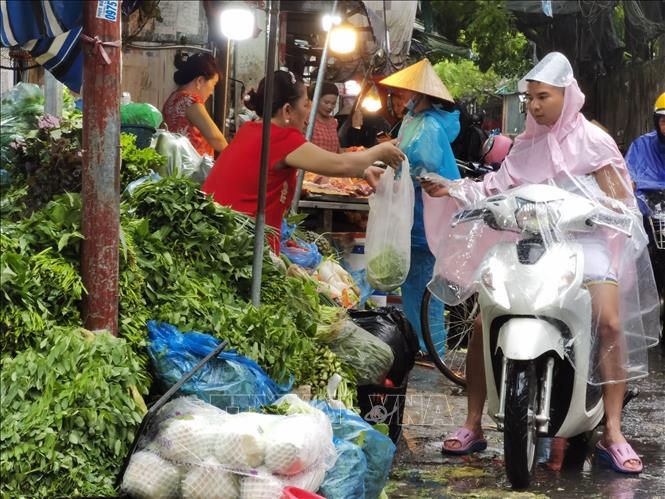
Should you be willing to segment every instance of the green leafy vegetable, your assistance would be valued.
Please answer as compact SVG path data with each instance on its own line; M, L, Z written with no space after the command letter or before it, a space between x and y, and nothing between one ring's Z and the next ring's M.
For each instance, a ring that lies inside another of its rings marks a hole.
M0 417L0 470L4 479L0 482L0 492L3 497L35 496L46 497L84 495L114 495L114 481L145 411L141 394L147 394L147 378L135 355L126 343L105 333L95 334L76 328L56 328L46 332L40 344L13 357L4 356L1 362Z
M404 282L408 274L409 266L405 257L392 246L386 246L383 250L368 262L367 267L367 274L370 285L375 289L382 291L390 291L395 289Z

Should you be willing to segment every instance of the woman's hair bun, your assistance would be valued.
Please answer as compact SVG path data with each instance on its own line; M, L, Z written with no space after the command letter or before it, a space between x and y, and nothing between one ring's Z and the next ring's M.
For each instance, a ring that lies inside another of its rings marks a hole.
M175 54L174 65L177 70L174 74L174 80L177 85L184 85L198 77L201 76L209 80L216 74L221 78L221 72L214 59L210 53L202 53L188 54L184 52L179 52Z

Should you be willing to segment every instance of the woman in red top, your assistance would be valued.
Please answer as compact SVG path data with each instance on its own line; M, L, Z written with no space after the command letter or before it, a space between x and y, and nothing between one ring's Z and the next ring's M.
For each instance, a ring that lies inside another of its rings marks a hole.
M180 86L168 98L163 107L164 120L168 126L168 130L188 137L193 146L199 154L213 156L215 151L221 152L227 145L227 141L208 113L204 106L206 101L212 93L221 73L212 56L206 53L199 53L188 56L179 53L175 59L174 64L178 70L174 73L174 82Z
M317 112L311 142L321 148L330 152L336 153L340 152L340 144L337 132L338 122L332 115L337 103L339 92L337 87L334 83L328 82L323 82L321 89L321 95L317 104ZM310 87L310 99L313 99L314 87Z
M288 72L276 71L274 77L272 109L265 113L263 109L264 79L260 84L257 92L249 91L247 107L263 118L269 113L271 123L266 208L266 223L279 232L283 216L290 205L295 191L297 168L323 175L342 177L365 177L371 185L376 185L383 169L371 166L374 161L382 161L396 168L405 157L393 141L378 145L365 151L339 154L328 152L305 140L303 132L309 109L309 102L304 85ZM247 122L241 127L231 143L218 158L202 188L204 192L212 194L216 202L252 216L256 216L261 150L262 122ZM278 241L272 240L273 249L278 252Z

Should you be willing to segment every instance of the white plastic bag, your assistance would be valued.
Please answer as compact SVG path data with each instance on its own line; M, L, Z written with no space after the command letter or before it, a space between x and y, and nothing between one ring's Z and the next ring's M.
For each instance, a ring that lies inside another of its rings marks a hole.
M414 200L415 196L408 159L405 159L399 172L399 178L395 178L395 172L391 167L382 175L375 193L369 199L370 210L367 228L365 252L367 263L367 277L371 286L380 291L391 291L399 287L406 279L410 268L411 230L413 223Z

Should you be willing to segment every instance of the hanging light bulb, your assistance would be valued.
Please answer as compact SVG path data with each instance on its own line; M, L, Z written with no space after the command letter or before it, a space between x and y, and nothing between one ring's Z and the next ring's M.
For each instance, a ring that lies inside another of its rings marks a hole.
M253 13L247 8L228 8L221 12L220 17L220 26L222 34L227 38L233 40L245 40L249 38L254 34L255 24L255 18Z
M369 91L362 101L362 107L366 110L370 112L375 112L381 109L382 105L380 97L376 88L373 83Z
M336 15L334 17L329 14L327 14L322 17L322 27L325 32L329 31L333 26L339 25L342 21L340 16Z
M353 52L356 46L357 34L353 26L346 22L334 27L330 32L329 46L330 50L339 54L347 54Z

